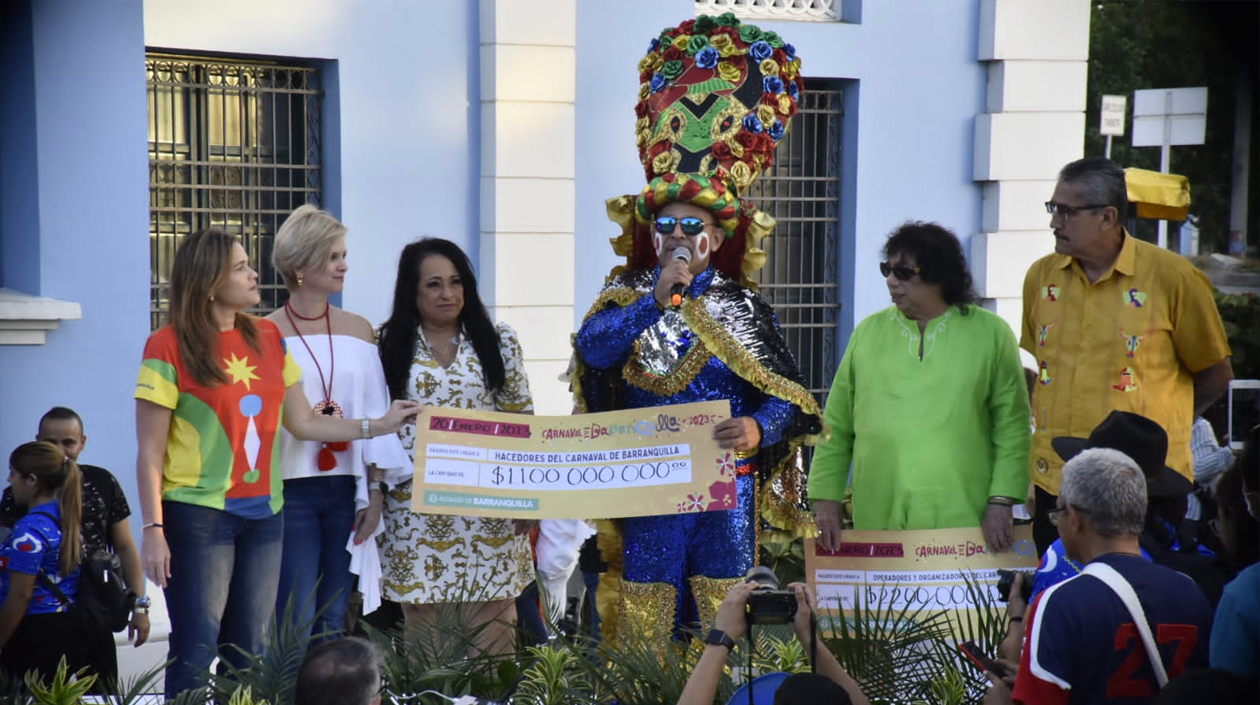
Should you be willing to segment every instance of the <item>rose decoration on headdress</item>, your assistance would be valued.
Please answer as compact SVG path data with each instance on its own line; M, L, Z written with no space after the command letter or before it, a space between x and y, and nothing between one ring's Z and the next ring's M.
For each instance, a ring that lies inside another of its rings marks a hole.
M738 192L773 164L774 145L783 138L803 86L796 50L773 32L766 32L727 13L718 17L702 16L665 30L650 43L647 54L639 64L642 96L636 108L642 127L637 127L640 160L649 180L670 173L729 175L736 163L742 163L743 184L734 184ZM766 141L739 140L741 133L768 136ZM667 160L656 158L663 151L677 153L679 158ZM726 149L714 150L719 143Z
M757 245L771 230L774 220L741 202L741 196L773 162L775 147L784 136L804 86L795 49L776 34L742 22L730 12L717 17L703 15L665 30L650 42L647 53L639 63L640 80L639 99L636 105L635 143L649 183L632 203L627 199L609 200L610 215L626 229L614 242L614 249L627 256L631 269L655 264L655 252L643 248L639 240L650 240L650 224L657 211L667 203L680 201L710 209L730 242L715 255L713 265L746 285L766 255Z

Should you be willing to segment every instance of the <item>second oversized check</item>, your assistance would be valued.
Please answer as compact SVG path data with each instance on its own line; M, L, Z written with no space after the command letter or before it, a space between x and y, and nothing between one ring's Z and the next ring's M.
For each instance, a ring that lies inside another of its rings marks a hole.
M610 518L732 509L736 506L735 458L712 438L713 425L730 417L729 402L719 401L570 416L539 416L426 407L417 419L412 507L416 512L524 518Z

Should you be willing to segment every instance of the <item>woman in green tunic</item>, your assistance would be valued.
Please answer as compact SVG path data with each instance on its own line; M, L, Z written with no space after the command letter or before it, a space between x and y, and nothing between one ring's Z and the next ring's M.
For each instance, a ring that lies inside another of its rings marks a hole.
M893 233L884 247L885 261L880 264L894 305L866 318L855 328L828 397L825 415L831 438L815 450L807 491L815 506L820 545L829 551L840 545L840 503L851 478L854 528L861 530L931 529L981 526L991 551L1004 551L1011 545L1012 505L1027 496L1030 410L1025 379L1013 331L1003 319L975 305L976 297L960 244L952 232L934 223L908 222Z

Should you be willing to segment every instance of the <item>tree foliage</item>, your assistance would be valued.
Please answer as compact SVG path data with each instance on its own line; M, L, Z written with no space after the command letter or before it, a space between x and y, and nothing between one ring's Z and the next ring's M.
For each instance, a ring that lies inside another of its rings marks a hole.
M1245 71L1252 86L1252 133L1260 122L1256 104L1256 67L1260 57L1256 35L1260 22L1260 3L1225 0L1095 0L1092 11L1087 95L1085 154L1098 157L1105 153L1105 137L1098 134L1102 94L1126 95L1128 99L1125 136L1113 137L1112 159L1122 166L1159 170L1161 150L1157 147L1131 147L1133 92L1142 89L1208 86L1207 142L1201 146L1178 146L1171 149L1171 171L1189 177L1193 201L1191 212L1199 217L1201 250L1224 252L1228 235L1234 136L1236 85L1239 71ZM1260 141L1252 137L1248 227L1251 243L1260 229L1260 199L1257 194L1260 177L1256 157ZM1136 234L1146 239L1154 239L1155 221L1140 221Z

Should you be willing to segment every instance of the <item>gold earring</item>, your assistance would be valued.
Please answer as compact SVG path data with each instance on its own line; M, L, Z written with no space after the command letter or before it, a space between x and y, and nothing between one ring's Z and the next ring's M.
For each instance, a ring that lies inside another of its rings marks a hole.
M296 278L297 282L297 286L300 287L303 285L303 279L301 275L299 273Z

